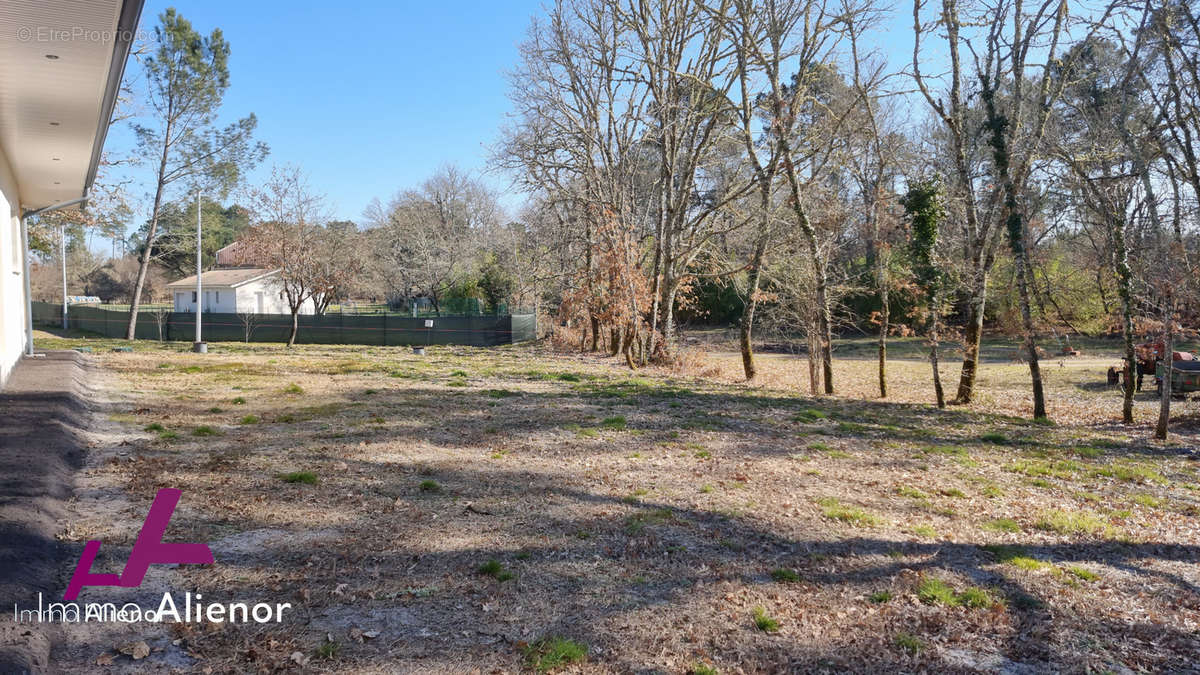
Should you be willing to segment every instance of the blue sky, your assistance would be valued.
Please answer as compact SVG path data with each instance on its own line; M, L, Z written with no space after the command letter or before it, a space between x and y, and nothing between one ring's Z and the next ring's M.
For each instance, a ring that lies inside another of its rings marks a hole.
M457 2L311 2L267 3L254 0L173 2L147 1L141 27L149 33L166 7L173 6L203 34L220 26L231 46L231 83L222 112L229 121L253 111L259 119L258 137L271 146L271 156L250 181L263 178L272 163L301 165L315 189L326 194L336 216L357 221L373 196L386 201L397 189L415 186L440 166L449 162L469 171L484 172L489 145L495 141L508 109L506 72L517 62L517 47L541 3L536 0L514 0L470 6ZM113 129L108 145L111 152L130 147L132 136L126 129ZM503 176L485 175L485 179L497 189L507 190L508 182ZM151 169L142 166L136 174L148 177ZM507 197L508 206L520 201L516 196Z
M261 2L257 0L196 0L176 2L148 0L142 16L142 29L150 34L163 10L172 5L204 35L220 26L231 46L231 83L222 110L226 122L254 111L259 120L258 137L272 148L267 162L249 177L250 183L261 182L273 164L297 164L307 172L314 188L326 195L336 217L358 222L372 197L385 201L399 189L414 187L443 164L452 164L480 176L502 194L502 204L513 210L522 198L510 192L507 176L485 173L489 146L495 142L509 110L507 72L517 64L517 46L524 38L532 16L543 13L542 0L498 0L494 2L310 2ZM868 42L901 65L911 56L911 15L899 10ZM123 127L110 133L108 151L118 154L132 146L132 133ZM135 170L143 185L131 191L146 202L151 169L145 166ZM128 71L143 85L136 63L131 61Z

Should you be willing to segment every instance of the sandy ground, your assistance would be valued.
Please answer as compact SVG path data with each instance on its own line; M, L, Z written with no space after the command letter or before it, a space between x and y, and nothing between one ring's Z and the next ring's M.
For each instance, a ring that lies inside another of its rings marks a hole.
M106 500L118 489L129 513L119 526L81 515L64 536L71 542L101 537L120 559L157 488L178 487L185 493L168 532L175 541L208 541L218 563L164 571L163 585L218 601L258 597L294 603L297 610L280 625L187 624L170 626L165 637L142 625L105 643L90 640L60 652L65 672L152 668L204 672L512 672L539 667L540 640L561 635L588 652L566 672L779 672L1188 670L1200 659L1200 490L1193 420L1167 443L1150 443L1145 428L1114 425L1118 394L1095 383L1109 363L1105 357L1047 365L1054 426L1020 420L1026 394L1018 364L989 363L980 378L985 394L975 406L938 411L928 405L927 364L895 361L892 401L859 400L873 388L874 363L850 358L837 362L838 397L810 398L795 393L807 376L799 361L771 356L760 386L736 383L734 355L706 354L709 379L661 372L631 373L610 360L525 346L499 349L435 348L424 359L397 349L218 345L205 357L177 345L138 344L133 354L93 341L114 405L109 421L128 434L127 445L100 449L84 471L84 485ZM135 661L117 649L144 630L151 656ZM1139 420L1148 420L1154 403L1148 392L1139 401Z

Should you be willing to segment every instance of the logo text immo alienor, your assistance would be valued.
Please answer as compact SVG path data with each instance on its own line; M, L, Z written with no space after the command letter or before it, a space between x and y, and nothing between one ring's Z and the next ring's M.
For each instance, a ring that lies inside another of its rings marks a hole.
M291 603L202 603L202 594L185 593L182 603L177 604L171 593L165 592L157 608L144 608L134 603L127 603L119 607L113 603L88 603L81 605L74 601L85 586L110 586L132 588L140 586L151 564L213 564L214 558L206 543L163 543L162 538L183 491L176 489L163 489L158 491L121 574L97 574L90 571L102 543L97 540L88 541L61 602L45 604L39 592L37 609L20 610L14 603L14 620L18 622L53 622L72 623L98 621L133 623L141 621L152 622L249 622L264 623L281 621L284 610L292 608Z

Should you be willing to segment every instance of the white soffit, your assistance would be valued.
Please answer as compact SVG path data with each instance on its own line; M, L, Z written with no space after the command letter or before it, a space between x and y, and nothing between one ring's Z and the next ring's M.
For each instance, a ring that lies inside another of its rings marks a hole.
M94 177L129 47L140 13L143 0L0 0L0 146L16 178L23 209L33 209L81 197Z

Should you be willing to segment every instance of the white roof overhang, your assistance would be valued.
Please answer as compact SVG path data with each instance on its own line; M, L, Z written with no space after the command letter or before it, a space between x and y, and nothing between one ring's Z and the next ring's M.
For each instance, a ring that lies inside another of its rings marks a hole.
M0 4L0 146L16 180L23 209L31 210L85 196L95 177L126 63L144 0L6 0Z

